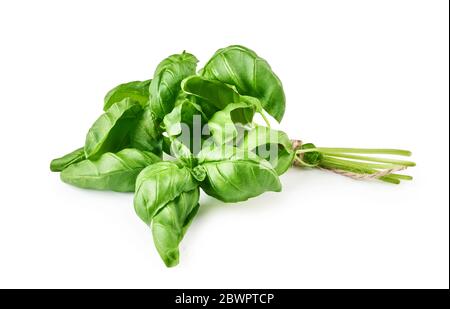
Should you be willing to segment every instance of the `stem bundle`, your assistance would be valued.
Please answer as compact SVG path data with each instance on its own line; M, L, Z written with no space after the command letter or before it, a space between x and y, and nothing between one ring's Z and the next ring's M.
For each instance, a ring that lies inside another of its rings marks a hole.
M373 155L385 155L408 156L412 155L410 151L397 149L375 149L353 148L338 148L316 147L312 144L307 144L299 147L296 151L296 165L306 167L310 167L324 169L355 179L378 179L382 181L395 184L399 184L401 180L412 180L412 176L396 173L409 167L415 166L415 163L410 161L387 158Z

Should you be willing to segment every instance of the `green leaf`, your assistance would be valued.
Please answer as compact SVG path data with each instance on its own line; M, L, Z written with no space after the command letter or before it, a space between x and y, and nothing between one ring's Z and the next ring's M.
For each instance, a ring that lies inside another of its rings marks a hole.
M133 149L124 149L116 153L106 152L97 160L84 160L78 163L72 165L62 171L61 176L62 181L77 187L100 190L109 190L121 192L133 192L135 188L135 184L137 176L144 168L161 160L160 158L152 153Z
M256 109L260 108L261 105L258 99L240 95L230 87L218 81L213 81L197 76L190 76L183 80L181 84L182 91L179 95L174 108L171 113L167 114L164 119L164 126L169 136L178 136L181 134L180 140L191 149L192 153L197 153L200 149L203 142L202 129L202 125L211 117L210 127L212 134L217 143L221 143L223 133L227 143L238 135L239 128L251 122ZM237 124L237 129L233 122ZM206 110L210 112L203 112ZM212 111L216 113L211 114Z
M178 247L184 236L187 229L198 211L199 205L199 190L197 187L196 189L182 193L173 200L169 202L154 216L151 224L154 243L157 249L157 250L167 267L172 267L177 265L179 261L179 251Z
M152 112L156 117L158 119L163 119L165 115L172 111L180 89L180 82L186 77L195 74L196 65L198 61L193 55L185 52L181 54L173 55L163 60L158 66L155 72L153 80L151 81L149 89L150 93L150 97L149 104Z
M175 106L173 110L164 117L163 122L165 129L165 130L169 136L177 136L182 133L182 122L183 122L182 118L185 114L186 112L185 111L186 107L190 107L190 105L188 106L181 104L176 106Z
M174 156L182 165L190 169L197 165L197 160L193 155L189 148L184 144L176 138L171 138L170 153L170 155Z
M276 76L267 62L250 49L242 46L233 45L217 51L201 71L199 74L209 79L213 79L227 84L234 85L240 94L256 97L261 101L263 108L279 122L282 120L285 109L285 96L280 79Z
M147 105L144 110L141 114L137 119L135 128L130 132L130 137L131 147L136 148L142 150L149 151L158 155L162 155L162 132L160 126L160 122L155 118L150 109Z
M193 131L195 123L199 126L200 132L201 134L201 125L207 119L202 110L202 108L191 99L184 94L180 94L178 98L176 104L174 108L170 113L165 116L163 121L166 131L169 136L178 136L183 133L188 133L183 131L182 124L186 125L185 130L189 129L189 133Z
M67 154L62 157L58 158L52 160L50 166L50 170L54 172L59 172L63 170L69 166L73 164L81 161L85 159L85 154L84 147L81 147Z
M136 182L136 188L134 202L135 211L140 218L150 226L152 219L165 205L179 196L183 192L194 190L198 185L188 169L172 161L166 161L151 165L144 169L139 175Z
M103 110L106 111L114 104L126 98L129 98L139 103L143 107L148 104L149 96L149 86L152 79L144 81L134 81L126 83L121 84L110 90L106 95L104 99L104 105Z
M202 189L208 194L224 202L235 202L244 201L249 198L257 196L267 191L281 191L281 184L277 174L270 164L270 163L251 152L247 152L233 147L218 147L214 148L206 148L201 151L198 156L198 163L206 172L206 178L201 184Z
M176 105L171 113L170 113L165 116L163 121L166 132L171 137L177 137L177 139L189 148L191 153L198 153L201 149L203 141L202 131L203 125L207 123L207 118L198 104L196 104L193 97L181 92L177 100Z
M198 105L200 106L208 118L209 118L216 112L225 108L228 104L240 101L240 95L230 86L215 80L209 80L200 76L194 75L182 80L181 87L184 93L194 96Z
M113 105L103 114L98 118L90 129L87 135L85 145L85 154L87 159L98 159L103 153L110 152L116 152L130 145L130 132L136 127L137 119L142 114L142 108L139 103L128 98L127 98Z
M221 145L233 141L237 140L242 136L244 131L249 124L251 124L255 111L255 106L243 102L238 103L233 103L229 104L222 110L215 113L209 121L208 126L214 141L217 145Z
M286 133L263 126L258 125L246 134L242 143L239 148L249 151L253 151L259 156L269 161L278 174L279 175L283 174L292 164L295 157L295 153L292 147L292 143Z

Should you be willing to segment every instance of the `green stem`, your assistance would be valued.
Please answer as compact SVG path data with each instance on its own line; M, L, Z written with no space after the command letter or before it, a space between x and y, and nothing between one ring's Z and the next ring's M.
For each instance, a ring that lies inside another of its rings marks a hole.
M348 160L343 160L324 156L320 164L318 165L322 166L323 164L327 164L327 166L332 166L330 167L345 170L352 169L352 171L357 173L364 174L372 174L376 172L376 170L364 164L361 164L357 162L353 162Z
M410 161L398 160L393 159L381 158L366 156L353 155L349 154L333 153L326 153L327 156L331 156L336 157L353 159L365 161L377 162L386 163L390 163L401 166L408 166L410 167L415 166L415 163Z
M407 150L395 149L375 149L365 148L367 149L361 148L337 148L323 147L319 147L315 149L322 153L346 153L367 154L381 154L394 155L407 156L411 156L411 152Z
M378 178L378 179L389 183L396 184L400 184L400 180L395 178L391 177L391 175L386 175L388 176L383 176Z
M392 178L395 178L401 180L413 180L413 177L408 175L398 174L392 174L388 175Z
M379 163L361 162L357 161L347 160L338 159L328 155L324 155L325 158L333 159L342 161L340 162L343 163L353 163L365 166L365 167L377 169L388 169L401 167L402 165L395 164L389 163Z

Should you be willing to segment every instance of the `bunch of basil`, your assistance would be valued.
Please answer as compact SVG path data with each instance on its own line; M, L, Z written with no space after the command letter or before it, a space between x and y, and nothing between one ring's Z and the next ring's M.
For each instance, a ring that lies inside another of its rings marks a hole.
M135 191L134 207L139 217L151 227L156 248L167 266L177 265L179 258L178 246L199 207L199 188L203 189L206 193L225 202L243 201L267 191L281 191L281 186L278 176L289 167L294 155L290 141L282 132L275 132L281 136L283 159L275 166L247 149L260 147L250 135L260 132L266 133L268 142L273 130L263 127L253 126L253 115L264 110L279 121L283 118L285 107L285 97L281 83L266 61L247 48L240 46L230 46L218 51L197 75L196 70L197 58L186 52L169 56L158 65L152 79L121 84L108 92L104 100L104 112L89 129L84 146L51 162L51 171L61 171L61 178L64 182L84 188L125 192ZM203 138L197 150L191 145L184 145L177 137L182 134L181 124L193 128L196 118L206 123L213 141L208 143ZM240 142L226 148L221 141L237 140L239 126L248 132ZM163 151L177 159L162 161ZM236 123L236 131L228 128Z
M125 192L135 192L134 205L136 213L152 230L155 245L165 264L170 267L178 264L179 258L178 246L199 208L199 189L224 202L240 202L268 191L281 191L279 176L287 170L298 157L286 133L253 123L253 117L258 112L267 123L266 112L280 123L285 110L285 97L281 82L267 62L251 50L242 46L230 46L217 51L200 71L196 72L197 59L191 54L185 52L168 57L158 64L152 79L121 84L108 92L104 100L103 113L89 129L84 146L51 162L51 171L61 171L61 178L64 182L84 188ZM322 154L317 151L311 143L303 147L302 158L307 166L332 163L331 159L324 160ZM276 156L261 151L276 143ZM195 133L199 123L205 123L208 132ZM184 132L183 127L187 127L188 143L181 138ZM163 153L170 156L168 160L163 160Z

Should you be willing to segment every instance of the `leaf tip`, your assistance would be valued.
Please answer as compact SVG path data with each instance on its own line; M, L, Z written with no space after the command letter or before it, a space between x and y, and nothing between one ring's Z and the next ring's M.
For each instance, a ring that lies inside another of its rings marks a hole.
M178 249L175 249L165 252L161 257L166 266L169 268L176 266L179 264L179 253Z

